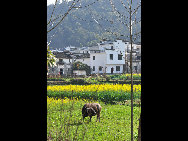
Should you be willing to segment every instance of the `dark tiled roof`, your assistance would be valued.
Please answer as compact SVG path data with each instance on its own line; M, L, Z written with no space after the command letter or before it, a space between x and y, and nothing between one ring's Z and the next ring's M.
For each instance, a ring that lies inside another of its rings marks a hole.
M71 59L72 57L71 58L70 53L62 52L55 52L54 54L56 58L66 58Z
M88 53L77 53L63 52L56 52L52 53L54 54L56 58L63 58L72 59L72 56L70 55L73 55L77 58L75 59L86 58L90 58L90 54Z

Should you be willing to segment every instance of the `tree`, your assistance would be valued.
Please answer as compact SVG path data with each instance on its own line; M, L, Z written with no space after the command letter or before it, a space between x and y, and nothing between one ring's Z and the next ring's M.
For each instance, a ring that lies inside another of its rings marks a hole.
M86 71L86 75L92 74L91 73L90 65L89 67L87 64L84 64L81 62L77 61L73 63L73 70L85 70Z
M129 30L129 42L131 46L130 57L130 65L131 81L131 141L133 141L133 72L132 68L133 70L132 63L132 55L133 47L132 45L135 39L137 38L139 33L141 33L141 32L137 32L133 34L134 30L133 32L133 22L134 24L139 23L137 20L136 15L138 10L141 6L141 1L136 3L138 4L135 6L133 6L133 4L132 0L127 0L126 4L121 0L120 1L123 6L125 9L124 13L128 14L126 15L121 13L123 12L118 11L118 9L117 9L112 1L113 0L110 0L110 3L112 7L112 9L118 16L119 17L121 18L120 22L126 26ZM132 37L135 35L136 37ZM132 17L135 16L134 18ZM134 38L134 40L132 39Z
M55 64L56 58L55 57L49 48L49 46L47 46L47 70L48 68L49 67L57 65Z

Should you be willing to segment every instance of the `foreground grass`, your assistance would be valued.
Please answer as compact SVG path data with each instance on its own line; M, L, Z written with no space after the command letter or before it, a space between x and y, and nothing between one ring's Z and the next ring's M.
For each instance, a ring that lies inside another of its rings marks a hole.
M90 101L74 99L71 100L66 98L64 100L60 99L48 98L47 103L48 108L47 123L47 136L48 140L88 140L86 141L95 140L104 140L108 141L115 140L122 140L129 141L131 137L130 132L131 132L130 125L131 120L130 118L131 108L129 104L121 105L113 105L107 104L106 106L103 102L99 102L102 107L101 116L101 122L96 122L96 116L92 117L92 121L89 123L89 117L85 118L83 123L81 110L84 104L88 102L98 102L96 101ZM135 105L134 110L134 139L136 139L138 134L138 121L140 113L140 107Z

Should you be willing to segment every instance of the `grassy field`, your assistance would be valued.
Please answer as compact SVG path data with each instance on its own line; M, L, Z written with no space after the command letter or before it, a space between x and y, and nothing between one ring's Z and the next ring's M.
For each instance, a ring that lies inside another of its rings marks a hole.
M65 141L73 140L77 140L81 141L85 140L89 141L98 140L111 141L115 140L120 141L129 141L131 138L130 132L131 132L130 124L131 122L131 112L130 101L128 101L124 105L116 104L117 105L106 104L102 102L92 100L90 101L84 99L72 98L74 99L69 99L65 97L64 99L56 98L51 97L50 99L48 96L47 101L47 140L67 140ZM89 122L89 117L85 118L84 123L82 119L82 114L81 110L83 105L88 102L98 102L102 106L101 117L101 122L96 122L97 116L92 117L91 122ZM140 113L140 108L139 104L135 104L134 109L134 140L136 140L138 135L138 125L139 125L138 121Z

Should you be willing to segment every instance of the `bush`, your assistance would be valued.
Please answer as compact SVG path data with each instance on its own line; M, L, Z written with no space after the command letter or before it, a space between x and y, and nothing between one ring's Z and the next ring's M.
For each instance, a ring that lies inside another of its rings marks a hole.
M83 79L70 79L70 83L73 84L83 85L87 82Z

